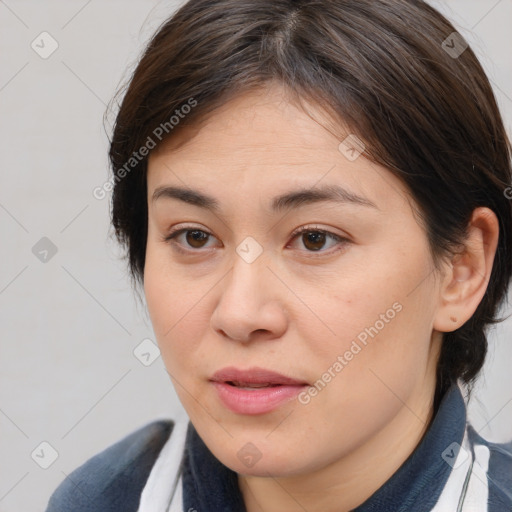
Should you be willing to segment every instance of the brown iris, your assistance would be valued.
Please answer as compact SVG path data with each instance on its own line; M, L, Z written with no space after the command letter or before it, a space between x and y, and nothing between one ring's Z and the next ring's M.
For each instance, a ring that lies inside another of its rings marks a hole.
M192 247L197 248L202 248L203 244L207 239L209 235L203 231L197 230L188 230L186 234L186 240L188 244Z
M316 251L320 249L325 245L326 239L326 234L322 232L314 231L310 231L312 232L307 232L302 235L302 239L305 247L311 250Z

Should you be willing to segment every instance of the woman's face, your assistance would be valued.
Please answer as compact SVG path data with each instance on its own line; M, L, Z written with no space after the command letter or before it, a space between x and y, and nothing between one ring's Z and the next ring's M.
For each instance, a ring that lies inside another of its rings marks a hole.
M150 315L165 365L191 421L211 451L227 466L242 474L283 476L305 474L388 442L399 447L403 439L391 433L412 434L416 443L425 429L431 409L439 335L432 332L440 295L424 229L419 225L411 208L412 201L401 182L384 168L367 161L349 141L340 140L289 102L280 89L270 89L245 94L224 105L196 132L177 133L151 154L148 166L148 206L149 220L144 285ZM198 194L210 198L199 202Z

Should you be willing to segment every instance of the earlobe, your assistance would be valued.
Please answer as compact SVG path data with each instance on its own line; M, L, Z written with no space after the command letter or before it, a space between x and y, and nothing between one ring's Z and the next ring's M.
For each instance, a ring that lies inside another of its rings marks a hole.
M468 228L463 250L452 257L445 270L445 274L440 286L439 306L434 319L434 329L440 332L450 332L459 328L473 315L484 295L490 278L497 246L499 233L499 225L496 215L490 209L481 207L474 210Z

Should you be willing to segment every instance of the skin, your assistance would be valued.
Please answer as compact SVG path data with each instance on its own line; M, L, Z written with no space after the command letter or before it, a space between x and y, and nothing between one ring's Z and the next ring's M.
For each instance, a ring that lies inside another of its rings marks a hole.
M497 244L498 224L495 215L485 207L475 210L469 229L468 250L443 262L440 270L435 272L424 230L411 210L412 198L394 174L361 156L350 162L338 148L341 139L288 101L284 90L274 86L237 96L197 127L180 130L151 153L148 165L148 232L144 285L149 313L164 361L180 399L201 438L220 461L239 474L239 483L248 511L347 511L361 504L395 472L419 443L432 419L436 364L443 333L458 328L473 314L486 289ZM223 405L209 379L215 371L230 365L243 369L259 366L313 384L350 348L353 341L398 302L401 309L306 405L293 399L270 413L250 416L233 413ZM376 207L323 201L272 214L269 207L273 197L300 187L311 189L328 184L339 185L372 202ZM153 199L154 190L164 186L179 186L201 191L217 199L222 210L218 213L172 198ZM341 243L327 237L317 252L306 235L291 236L300 226L326 230L348 240ZM264 249L260 256L249 264L237 254L236 247L249 235ZM184 234L166 242L166 235L179 226L212 234L200 243ZM236 455L248 442L256 446L262 458L249 468ZM319 110L310 106L317 119L328 121Z

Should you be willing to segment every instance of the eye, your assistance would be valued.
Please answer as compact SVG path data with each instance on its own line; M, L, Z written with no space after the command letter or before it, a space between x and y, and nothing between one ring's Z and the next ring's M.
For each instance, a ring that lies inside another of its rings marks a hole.
M181 228L173 231L163 239L166 242L171 242L176 248L180 252L194 252L194 249L199 249L204 248L207 241L212 234L203 230L195 228ZM185 243L179 241L182 235L185 235L184 240ZM184 246L193 249L192 251L181 248Z
M321 252L322 254L337 251L329 251L323 250L328 241L332 242L331 247L338 245L342 249L349 241L348 239L323 229L313 226L304 226L292 232L292 242L299 237L308 253ZM198 249L208 248L207 243L213 235L205 230L189 227L177 228L164 238L165 242L172 243L175 248L180 252L190 254L196 252L201 252Z
M304 226L293 232L292 236L294 240L299 237L304 246L307 250L307 252L334 252L322 250L328 241L334 242L331 246L341 245L341 250L349 241L348 239L323 229L321 229L315 226Z

